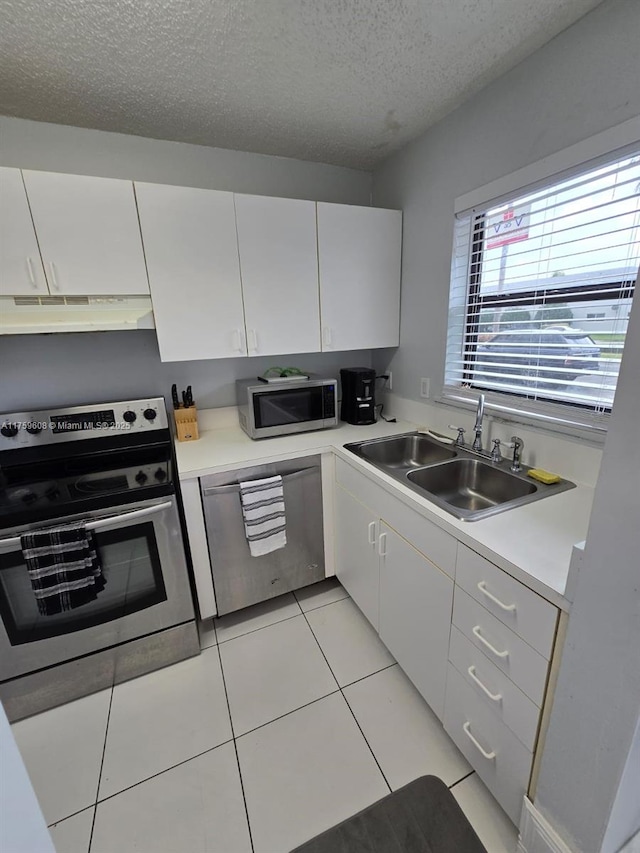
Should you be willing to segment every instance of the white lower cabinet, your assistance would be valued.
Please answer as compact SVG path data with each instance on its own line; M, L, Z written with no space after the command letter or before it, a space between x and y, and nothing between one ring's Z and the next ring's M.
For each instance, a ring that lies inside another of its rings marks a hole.
M381 521L379 537L380 569L379 633L381 639L438 717L443 718L447 665L447 655L454 585L452 580L409 543Z
M378 519L377 515L337 484L335 496L335 545L336 575L354 601L376 630L378 630L379 604L379 559L377 550L378 534Z
M448 673L444 723L445 729L513 822L518 825L530 774L532 755L507 726L502 723L464 680L455 668L450 663Z
M509 728L530 752L534 750L537 736L540 708L527 697L515 684L466 638L456 626L452 624L451 631L449 653L449 660L462 676L465 681L478 696L482 702L496 714L497 718Z
M336 461L335 515L337 576L433 711L442 719L445 729L514 823L518 825L524 797L529 791L535 754L540 740L542 713L547 697L550 665L557 646L558 608L400 500L339 457Z
M462 543L458 543L452 624L450 642L444 720L446 730L515 824L519 822L524 796L528 791L539 734L542 709L545 702L550 662L554 648L559 612L557 608Z
M378 632L381 638L398 663L439 718L443 717L447 664L447 656L454 586L452 578L440 569L423 553L391 527L384 519L382 511L394 517L403 512L403 505L342 463L337 467L338 477L335 495L336 574L357 605ZM357 494L357 498L339 484L347 481ZM368 507L362 500L376 504Z

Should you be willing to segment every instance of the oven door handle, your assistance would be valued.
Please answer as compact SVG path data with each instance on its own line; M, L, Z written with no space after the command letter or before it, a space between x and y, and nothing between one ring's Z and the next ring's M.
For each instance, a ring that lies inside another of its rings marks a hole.
M90 531L95 531L112 525L116 522L126 522L149 516L173 507L171 501L166 501L161 503L129 512L122 513L104 518L97 519L86 523L86 529ZM0 539L0 550L5 550L12 547L19 547L21 542L20 536Z

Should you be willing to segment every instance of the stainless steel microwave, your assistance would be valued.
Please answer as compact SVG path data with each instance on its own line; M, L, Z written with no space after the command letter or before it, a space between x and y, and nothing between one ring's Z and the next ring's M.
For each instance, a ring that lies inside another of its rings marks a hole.
M337 379L313 379L282 382L265 382L255 379L236 381L239 416L240 425L252 439L278 436L287 434L333 427L338 424L337 409Z

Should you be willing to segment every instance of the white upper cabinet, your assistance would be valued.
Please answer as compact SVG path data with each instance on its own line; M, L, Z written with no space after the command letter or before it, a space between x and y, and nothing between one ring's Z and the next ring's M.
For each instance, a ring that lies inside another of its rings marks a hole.
M320 327L315 203L311 201L236 194L235 199L239 254L249 355L269 355L320 351Z
M136 191L160 353L163 361L177 361L234 357L247 355L237 242L233 193L135 182Z
M133 187L130 181L34 171L22 171L51 295L140 295L149 293Z
M37 242L21 174L19 169L2 167L0 171L0 296L27 295L47 295L48 291Z
M399 341L400 277L401 269L402 211L317 202L317 215L322 341L322 350L347 350L397 346Z

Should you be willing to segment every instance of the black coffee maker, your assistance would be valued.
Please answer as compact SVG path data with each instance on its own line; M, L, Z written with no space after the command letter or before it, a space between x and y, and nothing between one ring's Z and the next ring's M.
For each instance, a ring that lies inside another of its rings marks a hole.
M357 425L364 425L376 423L375 398L375 385L376 371L370 368L345 368L340 370L342 392L341 411L341 420Z

